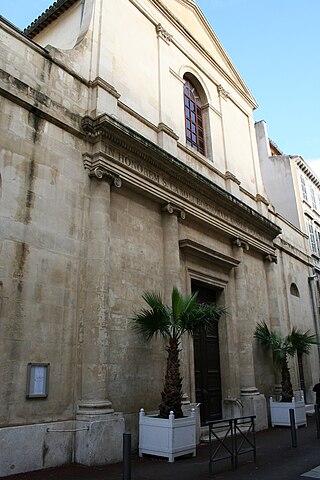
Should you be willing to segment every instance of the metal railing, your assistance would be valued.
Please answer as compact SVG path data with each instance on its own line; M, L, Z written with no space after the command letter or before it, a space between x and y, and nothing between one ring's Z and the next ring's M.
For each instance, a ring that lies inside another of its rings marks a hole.
M257 416L245 416L235 418L212 421L206 424L209 428L209 473L213 475L213 464L223 460L230 460L232 468L234 469L238 467L238 456L252 452L254 461L256 461L256 445L254 420Z

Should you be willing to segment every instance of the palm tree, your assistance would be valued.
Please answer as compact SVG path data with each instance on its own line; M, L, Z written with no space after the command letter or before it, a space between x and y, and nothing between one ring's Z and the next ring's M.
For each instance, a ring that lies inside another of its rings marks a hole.
M282 389L282 402L291 402L293 395L293 391L288 363L288 357L294 357L295 353L302 354L309 354L311 349L311 344L318 344L318 342L315 335L310 335L308 330L304 333L294 327L292 328L291 333L284 337L283 337L277 332L269 329L265 322L261 323L258 323L255 330L254 337L258 339L262 345L273 351L274 366L280 370L282 379L281 383Z
M181 406L182 396L182 379L180 373L180 362L179 357L181 338L186 332L192 335L209 326L215 321L219 319L225 308L214 305L202 304L197 304L197 293L190 295L182 295L175 286L172 291L172 302L170 306L164 304L159 293L151 292L145 292L142 297L148 305L149 308L145 308L136 313L132 319L135 330L144 336L145 340L149 341L154 337L159 335L168 340L168 344L166 348L167 354L167 361L166 372L161 404L159 406L159 415L163 418L168 418L171 410L174 412L175 418L179 418L183 417Z

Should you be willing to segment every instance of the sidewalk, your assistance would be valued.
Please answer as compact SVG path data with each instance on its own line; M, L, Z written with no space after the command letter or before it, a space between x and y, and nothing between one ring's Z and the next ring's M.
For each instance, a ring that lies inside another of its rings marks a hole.
M291 429L284 427L272 428L256 433L257 457L256 464L252 460L252 454L245 454L240 457L238 470L231 470L230 462L222 461L214 465L214 474L210 477L208 464L209 460L209 446L204 443L197 448L197 456L192 458L181 458L170 464L166 460L149 457L140 458L136 455L132 454L131 476L132 480L200 480L204 479L225 480L246 480L250 479L263 480L275 479L288 480L315 478L320 478L320 467L317 477L315 472L309 472L320 465L320 440L317 441L315 419L312 415L308 420L308 426L297 429L297 448L291 448ZM5 477L9 480L123 480L122 463L100 467L86 467L74 465Z

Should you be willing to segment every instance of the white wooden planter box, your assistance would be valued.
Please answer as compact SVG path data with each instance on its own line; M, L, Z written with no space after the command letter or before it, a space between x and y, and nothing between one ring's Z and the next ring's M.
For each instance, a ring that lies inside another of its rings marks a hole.
M164 457L167 457L169 462L174 462L175 457L189 454L196 455L196 412L192 408L191 416L175 419L173 413L170 414L169 419L164 419L157 416L147 416L142 408L139 415L139 456L143 456L143 454L147 454Z
M270 405L271 421L272 427L276 425L283 426L290 426L290 415L289 410L293 409L295 413L295 420L296 428L307 425L306 413L306 409L304 400L296 401L293 397L292 402L285 402L273 401L272 396L270 399Z

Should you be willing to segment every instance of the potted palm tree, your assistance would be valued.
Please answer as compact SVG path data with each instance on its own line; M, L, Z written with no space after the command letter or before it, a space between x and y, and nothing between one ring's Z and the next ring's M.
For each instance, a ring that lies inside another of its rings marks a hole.
M282 393L280 402L274 402L272 396L270 400L270 409L272 426L277 425L290 425L289 409L295 409L295 414L296 426L306 425L306 415L304 399L296 401L294 398L293 390L288 362L289 357L294 357L295 353L302 354L309 354L311 350L311 345L318 343L315 335L310 335L309 331L303 332L293 326L291 331L287 336L283 337L276 331L269 329L265 322L257 324L254 335L262 345L272 350L275 367L281 372L281 379Z
M175 286L172 291L171 306L164 304L159 293L151 292L145 292L142 297L147 302L147 307L134 314L132 320L134 329L148 342L155 337L160 336L167 340L167 358L166 371L163 390L161 394L162 401L159 406L159 415L146 416L142 408L140 412L139 433L139 452L140 456L144 453L168 457L169 462L173 462L175 457L189 453L195 454L196 444L196 420L194 410L191 417L184 417L182 410L182 380L180 372L180 362L179 355L182 336L187 333L193 335L203 328L207 328L215 321L219 319L224 310L223 308L213 304L197 304L197 293L190 295L182 295ZM179 428L180 433L176 433Z

